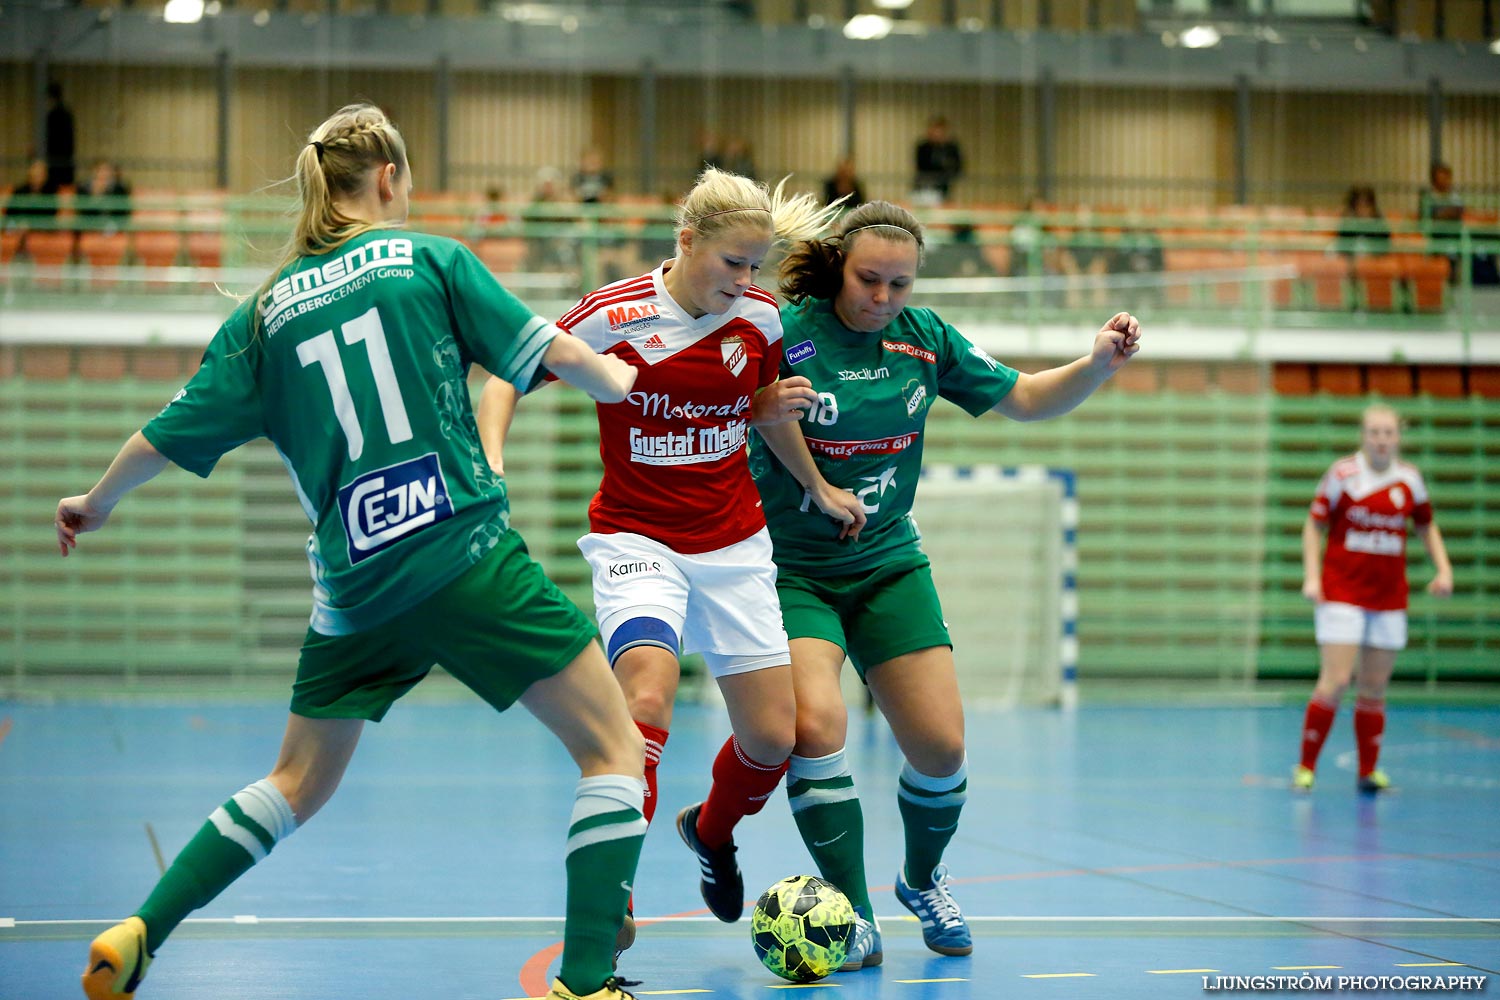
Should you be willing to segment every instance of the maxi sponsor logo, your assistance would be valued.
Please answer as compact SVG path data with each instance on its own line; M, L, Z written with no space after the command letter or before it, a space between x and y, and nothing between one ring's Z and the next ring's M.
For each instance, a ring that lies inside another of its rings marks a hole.
M669 432L665 434L650 434L638 427L631 427L629 434L630 458L632 462L659 466L710 463L731 456L745 446L748 421L737 418L726 424L706 427L688 428L681 432Z
M625 402L640 406L644 417L690 420L695 419L739 417L750 409L751 401L749 395L741 395L732 403L700 403L690 400L681 404L675 404L669 393L653 393L634 391L627 395Z
M436 452L367 473L339 489L339 507L345 528L351 564L357 564L423 528L454 516L454 510Z
M629 332L645 328L661 319L659 308L655 303L640 303L627 306L611 307L606 310L606 321L611 332Z
M878 439L858 441L836 441L808 438L807 443L810 450L817 454L837 460L847 460L859 455L886 455L900 453L913 445L921 437L920 432L911 432L904 434Z

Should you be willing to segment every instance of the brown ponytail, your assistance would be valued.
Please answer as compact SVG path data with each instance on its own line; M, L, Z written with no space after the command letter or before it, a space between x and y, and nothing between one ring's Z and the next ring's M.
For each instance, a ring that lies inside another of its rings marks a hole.
M842 286L845 258L855 241L869 237L916 244L919 268L926 247L922 226L908 210L888 202L872 201L855 208L841 218L832 237L804 240L794 245L780 266L780 290L787 299L797 304L808 298L831 300L837 296Z

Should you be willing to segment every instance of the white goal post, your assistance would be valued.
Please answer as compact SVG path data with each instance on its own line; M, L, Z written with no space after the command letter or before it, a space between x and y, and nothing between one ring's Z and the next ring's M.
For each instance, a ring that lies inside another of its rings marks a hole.
M1077 620L1076 576L1078 507L1073 470L1031 465L1013 467L934 465L924 467L913 513L952 635L960 687L966 700L1017 705L1054 705L1069 708L1076 704Z

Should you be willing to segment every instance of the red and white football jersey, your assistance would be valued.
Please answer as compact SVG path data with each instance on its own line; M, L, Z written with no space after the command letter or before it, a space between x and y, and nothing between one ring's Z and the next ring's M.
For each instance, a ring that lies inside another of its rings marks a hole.
M1334 463L1321 482L1310 512L1314 519L1328 526L1328 542L1323 565L1322 582L1324 599L1376 611L1405 610L1408 600L1405 551L1408 517L1421 528L1432 520L1432 510L1425 482L1415 466L1395 460L1383 473L1372 469L1362 451Z
M668 295L663 281L665 263L646 275L615 282L584 298L558 322L560 328L581 338L598 352L620 356L640 371L625 402L597 405L604 476L589 509L592 532L637 532L687 554L712 551L742 541L765 526L760 497L749 472L746 448L752 398L778 377L782 331L777 303L769 293L753 286L724 314L693 318Z

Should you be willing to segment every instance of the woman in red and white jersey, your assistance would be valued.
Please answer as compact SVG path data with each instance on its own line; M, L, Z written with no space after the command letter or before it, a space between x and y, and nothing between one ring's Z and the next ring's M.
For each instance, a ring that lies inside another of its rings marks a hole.
M785 772L794 741L795 711L789 649L775 587L776 571L759 495L749 471L745 440L752 424L806 487L819 507L855 535L866 519L860 500L824 481L809 453L797 422L817 397L804 377L778 381L782 330L776 299L751 283L774 241L810 239L836 214L805 195L789 196L738 175L710 168L684 198L676 214L676 256L644 275L615 282L583 298L557 325L598 350L624 359L638 370L637 382L621 404L597 407L604 478L589 508L591 532L578 543L592 570L596 615L608 655L646 745L646 818L655 814L657 766L670 726L681 652L701 652L723 694L734 732L716 757L709 796L677 815L678 832L698 857L704 901L720 920L737 921L746 901L731 831L742 817L759 812ZM501 469L501 447L520 393L504 380L491 379L484 391L477 419L490 463ZM618 945L629 947L634 925L628 920Z
M1389 788L1389 778L1376 767L1385 720L1384 700L1397 652L1406 645L1408 588L1405 555L1408 518L1413 524L1437 571L1425 589L1437 597L1448 597L1453 591L1452 571L1423 478L1414 466L1398 460L1400 430L1398 413L1386 405L1372 405L1363 412L1360 451L1336 461L1322 479L1303 530L1304 596L1315 603L1316 638L1320 651L1320 675L1306 711L1300 764L1294 769L1293 788L1311 790L1317 760L1351 678L1357 683L1355 727L1359 764L1358 789L1374 794Z

